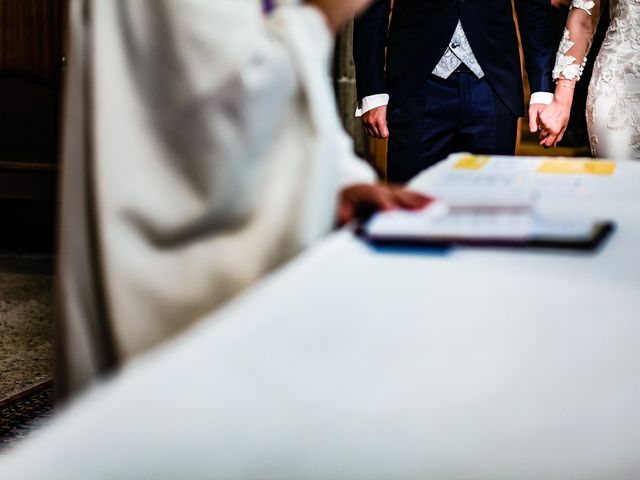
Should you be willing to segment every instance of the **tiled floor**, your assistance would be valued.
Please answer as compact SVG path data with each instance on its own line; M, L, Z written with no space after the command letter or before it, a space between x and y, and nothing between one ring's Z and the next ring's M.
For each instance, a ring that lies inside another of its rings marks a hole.
M51 382L45 382L0 403L0 455L4 454L27 438L41 426L52 418L54 410L54 390Z

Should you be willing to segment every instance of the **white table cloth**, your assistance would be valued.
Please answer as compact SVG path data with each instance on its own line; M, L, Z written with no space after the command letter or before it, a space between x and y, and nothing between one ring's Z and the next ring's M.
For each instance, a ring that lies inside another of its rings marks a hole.
M94 389L30 442L0 461L0 478L121 479L469 479L640 479L640 163L619 163L611 176L555 175L556 186L545 185L541 208L588 213L617 220L618 229L601 251L593 254L503 249L457 249L447 253L377 253L347 232L336 233L181 337L135 363L110 382ZM454 166L451 159L424 174L413 183L417 188L435 192ZM521 182L542 182L536 175ZM570 188L557 186L573 178Z

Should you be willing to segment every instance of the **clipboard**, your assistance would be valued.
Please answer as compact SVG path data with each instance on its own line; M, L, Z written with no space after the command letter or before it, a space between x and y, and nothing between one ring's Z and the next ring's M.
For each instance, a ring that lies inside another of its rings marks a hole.
M359 235L367 242L376 246L388 247L429 248L443 248L453 246L528 248L545 249L555 249L581 251L596 251L617 228L613 221L558 217L540 214L528 205L493 206L487 205L475 205L463 207L448 208L440 206L433 209L429 206L425 211L413 212L404 211L384 212L375 214L358 228Z

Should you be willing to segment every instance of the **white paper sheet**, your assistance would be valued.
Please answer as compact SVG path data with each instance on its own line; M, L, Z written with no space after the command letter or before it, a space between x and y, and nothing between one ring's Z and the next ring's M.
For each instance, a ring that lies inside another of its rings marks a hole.
M421 211L399 211L383 212L375 215L364 228L369 237L399 240L408 239L438 239L526 241L542 238L550 238L568 240L590 239L596 223L590 219L554 217L540 214L533 207L515 204L511 206L482 205L449 207L441 201Z

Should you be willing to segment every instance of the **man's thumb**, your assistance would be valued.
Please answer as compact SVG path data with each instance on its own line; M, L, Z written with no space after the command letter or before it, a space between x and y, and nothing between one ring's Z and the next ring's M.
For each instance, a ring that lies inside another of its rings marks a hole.
M529 117L529 123L530 133L534 133L538 131L538 112L536 111L531 111Z
M389 132L388 128L387 123L386 121L381 121L379 125L379 131L381 135L382 138L388 138L389 136Z

